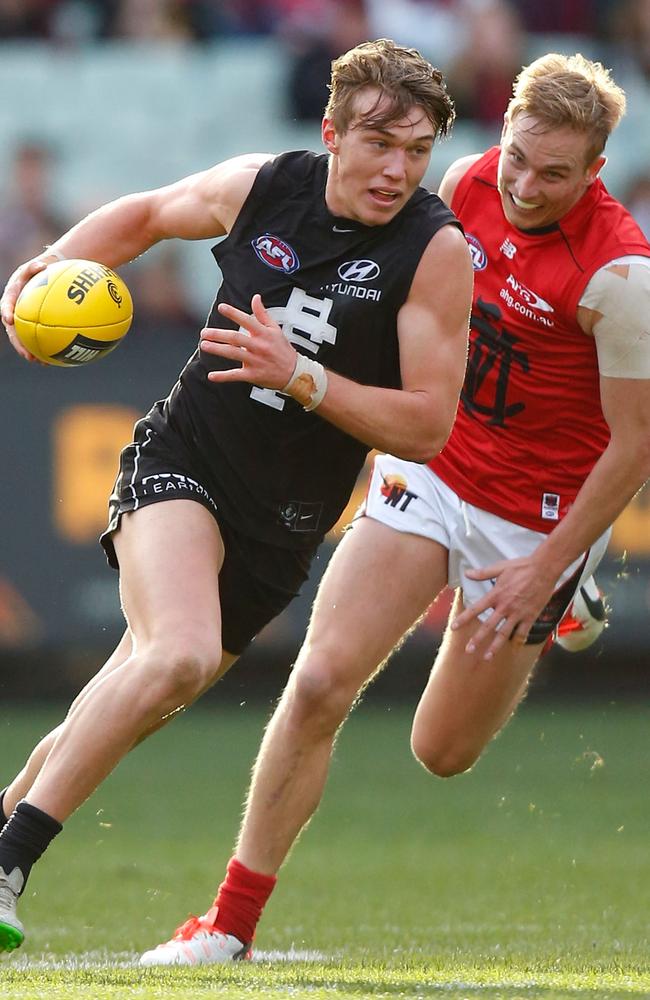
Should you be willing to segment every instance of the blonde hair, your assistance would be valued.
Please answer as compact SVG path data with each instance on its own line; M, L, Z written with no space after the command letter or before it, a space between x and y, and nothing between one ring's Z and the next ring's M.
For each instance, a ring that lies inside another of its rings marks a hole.
M551 53L539 58L523 69L515 81L512 98L507 109L507 117L511 121L519 114L524 113L535 117L551 128L565 126L591 136L587 162L592 162L604 149L607 139L625 113L626 102L625 93L614 81L609 72L601 63L588 60L579 53L571 56Z
M421 106L432 125L436 136L446 135L455 117L453 103L447 92L442 73L431 65L417 50L400 46L387 38L361 43L333 61L330 86L330 95L325 114L332 121L339 132L343 133L350 128L355 116L355 96L364 87L376 87L380 92L375 104L358 124L373 128L382 128L401 120L413 106ZM379 107L385 104L385 97L390 102L379 112Z

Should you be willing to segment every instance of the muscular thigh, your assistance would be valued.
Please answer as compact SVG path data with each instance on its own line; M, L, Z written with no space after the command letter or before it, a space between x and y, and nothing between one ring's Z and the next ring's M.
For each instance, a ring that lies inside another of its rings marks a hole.
M152 640L161 634L194 634L198 641L208 631L218 637L220 632L220 614L218 576L223 560L224 550L218 526L213 516L203 505L192 500L176 499L150 505L123 515L113 540L120 568L120 588L124 612L135 643Z
M449 749L469 766L491 738L506 722L525 693L529 677L541 650L541 645L523 646L507 643L491 661L483 658L483 648L470 655L464 650L476 627L476 622L456 631L447 630L414 719L414 742L420 746L427 745L441 753ZM460 609L461 599L458 593L450 621Z
M339 545L322 580L314 606L305 644L306 655L317 649L325 654L331 669L343 673L351 684L361 684L390 653L403 636L422 615L447 582L447 552L438 542L398 531L369 517L356 520Z

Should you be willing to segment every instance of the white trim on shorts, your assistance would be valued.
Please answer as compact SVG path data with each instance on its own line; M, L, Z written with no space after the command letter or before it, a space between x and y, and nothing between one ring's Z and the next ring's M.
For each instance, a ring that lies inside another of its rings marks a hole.
M436 541L448 550L448 585L453 588L461 587L465 606L470 606L484 596L493 586L491 580L479 581L466 577L466 570L486 567L498 561L528 556L548 535L516 524L465 502L427 466L403 460L390 455L379 455L375 459L366 497L355 517L368 516L399 531L417 535ZM576 581L576 591L594 572L605 553L611 532L610 527L591 547L568 566L556 583L556 590L584 564L580 577ZM492 614L489 609L479 617L484 618Z

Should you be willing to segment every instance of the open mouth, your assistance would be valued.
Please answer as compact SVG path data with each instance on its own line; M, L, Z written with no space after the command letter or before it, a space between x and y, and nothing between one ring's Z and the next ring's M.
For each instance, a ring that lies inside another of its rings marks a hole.
M384 206L393 206L400 196L400 192L381 188L374 188L370 190L371 197L377 202Z
M509 192L511 200L516 208L521 211L532 211L537 209L540 207L538 204L525 201L519 198L511 192Z

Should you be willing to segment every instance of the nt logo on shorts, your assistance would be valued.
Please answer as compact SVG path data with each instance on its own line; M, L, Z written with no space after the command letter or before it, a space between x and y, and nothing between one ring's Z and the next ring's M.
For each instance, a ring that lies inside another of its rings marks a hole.
M384 503L405 512L411 501L418 498L416 494L408 490L408 484L405 478L399 474L390 474L382 477L382 484L380 491L384 498Z

